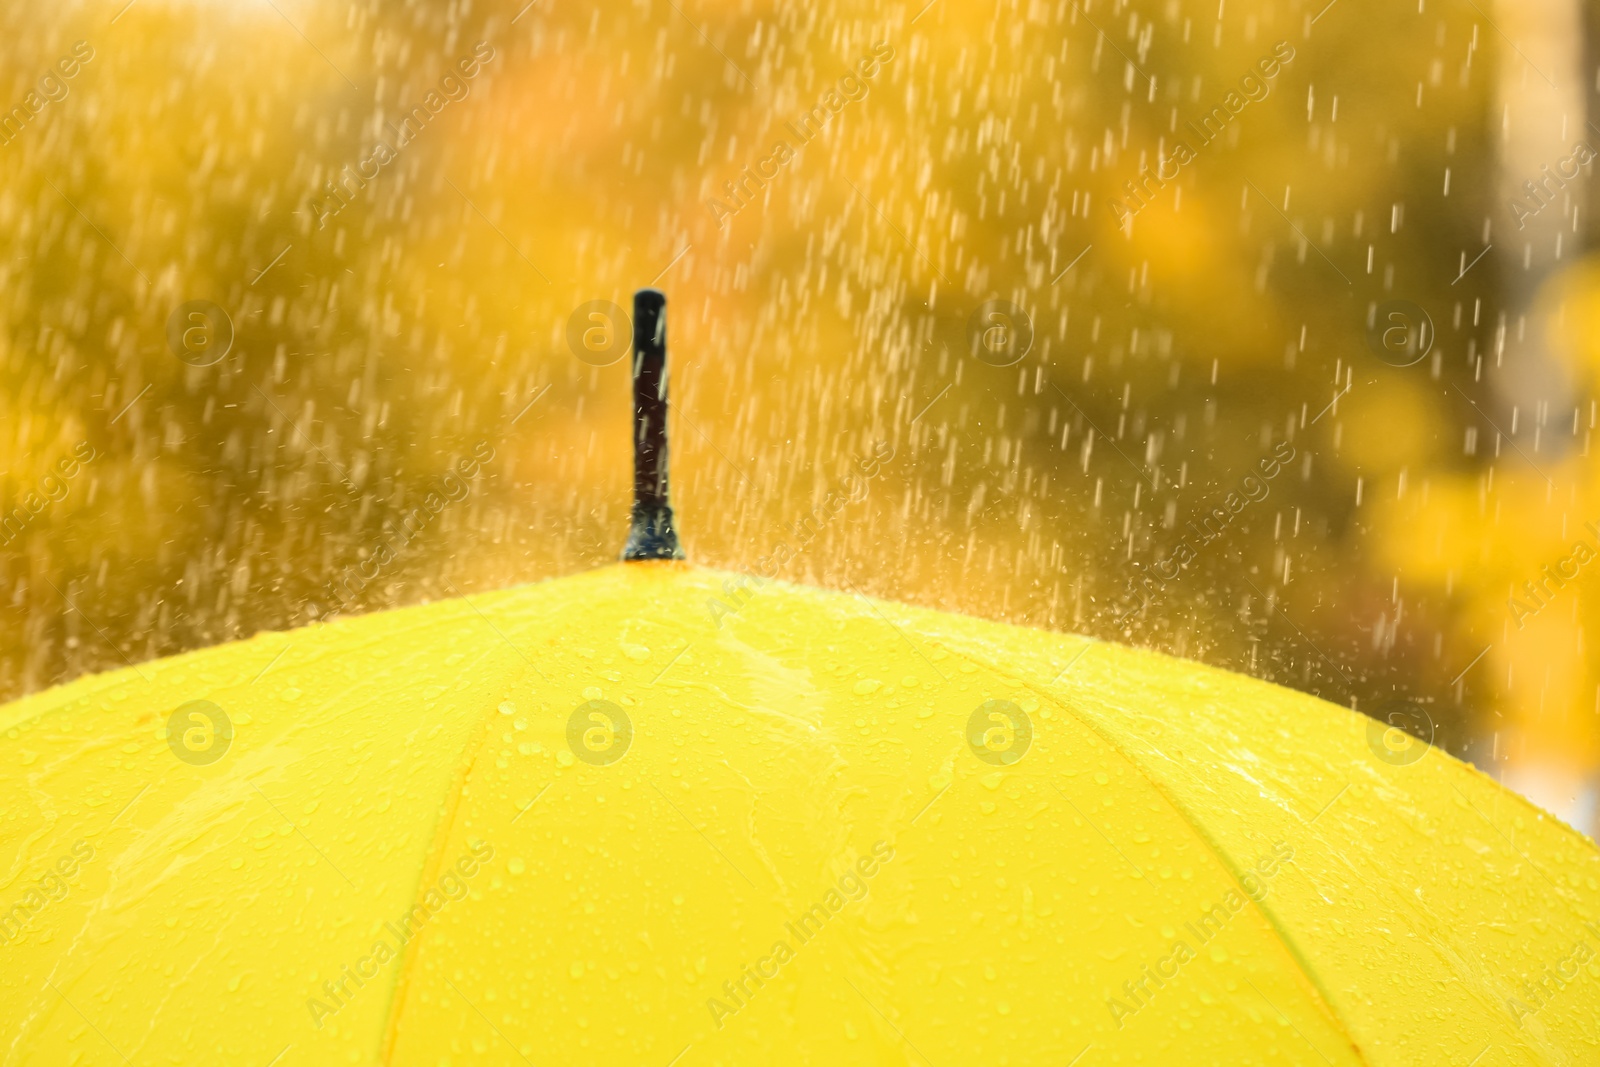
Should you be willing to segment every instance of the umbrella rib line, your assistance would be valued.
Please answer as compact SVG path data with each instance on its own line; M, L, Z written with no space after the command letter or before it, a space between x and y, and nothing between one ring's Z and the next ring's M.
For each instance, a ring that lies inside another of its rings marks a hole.
M1190 829L1236 885L1242 886L1241 877L1231 858L1183 805L1166 789L1164 785L1109 732L1049 691L1041 691L1031 682L1024 679L1022 683L1042 700L1048 700L1081 725L1096 735L1132 767L1168 805ZM1266 921L1275 939L1315 993L1317 998L1361 1064L1370 1066L1371 1061L1354 1038L1350 1025L1336 1009L1329 993L1280 924L1275 914L1260 902L1256 902L1257 909ZM1005 670L945 641L940 646L999 677L1018 676L1017 672Z
M411 910L415 910L430 884L430 874L437 875L462 803L465 786L477 762L493 736L492 720L486 716L481 723L479 738L465 747L472 754L465 759L449 796L449 809L442 817L419 874L416 893ZM391 1064L397 1045L399 1021L404 1004L404 995L410 984L411 972L423 948L420 928L412 943L404 946L396 970L396 980L390 992L390 1003L385 1012L382 1041L378 1053L378 1062L386 1067Z

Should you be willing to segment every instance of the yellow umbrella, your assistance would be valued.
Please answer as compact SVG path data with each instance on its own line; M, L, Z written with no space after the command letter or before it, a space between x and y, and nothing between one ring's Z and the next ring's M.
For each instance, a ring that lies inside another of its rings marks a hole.
M1179 660L1072 637L694 567L670 558L627 562L575 577L274 634L77 681L0 708L0 1065L19 1064L606 1064L1053 1064L1587 1064L1600 1049L1600 856L1589 842L1457 760L1312 697ZM645 478L633 554L675 556L661 442L646 418L639 440Z

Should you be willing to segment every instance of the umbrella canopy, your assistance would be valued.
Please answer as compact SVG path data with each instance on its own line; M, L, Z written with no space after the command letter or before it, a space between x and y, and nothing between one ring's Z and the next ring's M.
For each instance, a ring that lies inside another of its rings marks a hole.
M0 1064L19 1064L745 1064L1592 1064L1600 1038L1600 856L1589 842L1465 765L1310 696L1179 660L1071 637L660 561L624 564L541 584L277 633L74 682L0 708Z

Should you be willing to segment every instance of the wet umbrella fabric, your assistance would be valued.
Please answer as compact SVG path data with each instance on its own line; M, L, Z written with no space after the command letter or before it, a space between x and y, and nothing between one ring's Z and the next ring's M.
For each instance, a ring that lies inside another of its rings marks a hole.
M0 708L0 1064L19 1064L779 1064L1519 1064L1583 1062L1600 1042L1600 853L1586 840L1453 758L1374 733L1368 719L1301 694L1159 655L863 598L662 562L623 564L556 581L274 634L77 681Z

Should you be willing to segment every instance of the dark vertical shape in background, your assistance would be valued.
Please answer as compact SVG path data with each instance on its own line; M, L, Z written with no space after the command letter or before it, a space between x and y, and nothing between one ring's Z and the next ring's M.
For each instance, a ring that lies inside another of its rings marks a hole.
M646 288L635 293L633 324L633 374L635 473L631 528L622 558L626 560L685 558L675 531L669 496L669 457L667 437L668 385L666 366L666 336L665 295L658 290Z

